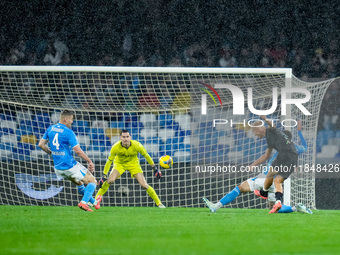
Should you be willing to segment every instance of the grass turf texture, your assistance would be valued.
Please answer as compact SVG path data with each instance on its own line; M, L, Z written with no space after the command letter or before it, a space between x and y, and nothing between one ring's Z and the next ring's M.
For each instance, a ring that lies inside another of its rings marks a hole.
M1 221L0 236L1 254L170 254L317 254L339 254L340 248L340 211L314 211L314 215L308 215L297 213L268 215L268 210L232 209L222 209L213 215L207 208L169 208L165 209L134 207L103 207L98 211L91 213L85 212L75 207L4 206L0 206L0 213Z

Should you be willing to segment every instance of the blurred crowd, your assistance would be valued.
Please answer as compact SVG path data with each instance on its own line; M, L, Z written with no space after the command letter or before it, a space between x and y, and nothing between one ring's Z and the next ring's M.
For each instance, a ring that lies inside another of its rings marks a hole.
M3 25L0 29L0 65L80 65L113 66L228 67L289 67L293 69L293 74L303 80L335 78L340 75L340 65L339 61L340 51L338 34L340 29L338 22L339 5L332 1L324 2L317 0L311 4L305 0L292 4L273 1L206 1L184 0L94 1L70 1L62 0L52 1L32 0L13 4L14 1L2 1L0 6L7 14L0 17ZM326 95L327 101L325 111L333 115L339 114L338 106L339 88L337 83L329 89Z
M223 1L205 1L183 0L161 1L151 0L129 1L55 1L49 4L44 1L34 0L24 4L16 4L14 8L7 0L2 3L3 10L9 9L7 16L2 17L1 64L12 65L70 65L149 66L234 67L291 67L297 77L331 78L339 75L339 40L335 32L339 30L336 20L334 8L340 8L332 3L320 3L323 8L319 11L317 4L310 8L302 1L294 5L273 3L264 1L252 1L251 5L245 1L227 4ZM262 7L254 12L253 8Z

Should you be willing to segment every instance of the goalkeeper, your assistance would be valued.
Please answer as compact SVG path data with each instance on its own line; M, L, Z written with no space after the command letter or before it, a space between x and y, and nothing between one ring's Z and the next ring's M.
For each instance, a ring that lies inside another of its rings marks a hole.
M154 201L159 208L164 208L166 207L162 204L155 191L150 185L148 185L144 177L137 155L139 153L146 158L147 162L151 165L157 178L161 178L162 173L157 169L157 167L145 148L144 148L142 144L137 141L131 139L131 133L127 130L122 130L120 133L120 141L116 142L112 147L107 161L104 168L103 176L99 182L100 189L96 195L96 199L100 204L102 197L107 191L110 185L126 171L126 170L130 172L132 178L136 178L140 185L145 189L147 193ZM108 174L112 163L114 162L113 169L108 177Z

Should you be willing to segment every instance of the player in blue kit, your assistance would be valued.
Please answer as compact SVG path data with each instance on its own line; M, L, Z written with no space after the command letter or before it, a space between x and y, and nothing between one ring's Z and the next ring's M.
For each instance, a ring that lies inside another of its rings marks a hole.
M69 180L77 185L78 192L84 196L78 206L79 208L86 211L94 211L89 208L88 202L94 205L96 209L97 201L92 196L97 184L95 177L92 174L95 170L93 162L87 156L81 148L74 132L70 129L76 112L69 110L64 110L61 114L59 123L56 124L49 127L39 142L38 146L53 158L55 173L59 176ZM74 159L72 155L72 148L78 156L88 162L88 169ZM50 144L50 148L46 145L49 140ZM85 187L84 182L87 186Z
M241 193L252 192L259 189L263 188L265 179L268 171L272 163L276 158L278 154L277 150L271 157L268 162L263 172L254 178L251 178L245 181L240 185L236 187L230 192L223 197L219 202L215 203L210 202L207 198L203 198L203 200L210 210L212 212L216 212L220 208L228 204L236 199ZM282 208L277 212L282 213L289 213L297 211L303 213L312 214L312 211L302 204L300 203L295 206L282 205ZM307 150L307 144L301 132L302 128L301 122L299 120L297 127L299 137L301 142L301 146L295 145L298 154L301 154ZM269 190L268 195L269 208L273 207L276 201L275 196L275 188L272 184ZM289 140L293 139L290 131L285 130L284 133L288 136Z

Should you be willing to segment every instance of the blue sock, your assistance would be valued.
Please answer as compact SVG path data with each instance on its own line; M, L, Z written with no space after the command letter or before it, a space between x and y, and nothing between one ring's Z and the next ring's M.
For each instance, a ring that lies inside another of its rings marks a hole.
M280 213L290 213L295 212L293 211L291 206L283 205L282 204L282 208L277 212Z
M84 184L80 186L77 186L78 191L81 195L85 195L84 194L85 187Z
M84 184L80 186L77 186L78 192L82 195L84 195L85 188ZM95 203L95 199L91 196L89 200L89 203L90 201L93 205Z
M225 195L220 201L223 205L229 204L231 202L237 198L241 193L239 188L237 187L235 187L232 191Z
M82 202L86 202L85 203L89 202L91 197L92 197L93 193L94 192L96 187L95 183L89 183L86 187L84 191L84 195L82 199Z

